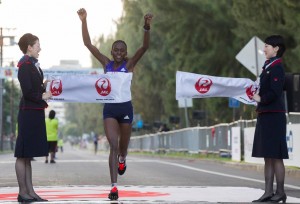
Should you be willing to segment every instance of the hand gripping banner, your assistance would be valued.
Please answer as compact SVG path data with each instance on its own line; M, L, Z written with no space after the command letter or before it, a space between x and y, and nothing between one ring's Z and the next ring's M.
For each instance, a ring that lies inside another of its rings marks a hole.
M183 98L197 98L220 97L229 97L234 98L246 104L256 105L257 104L252 98L254 94L258 88L257 84L251 80L246 78L239 78L217 77L213 76L196 74L192 73L177 71L176 76L176 99Z
M51 91L53 96L47 102L69 102L92 103L119 103L126 102L131 100L131 89L130 91L132 77L132 73L110 72L109 73L96 75L70 75L52 76L49 78L50 82L48 83L47 90Z

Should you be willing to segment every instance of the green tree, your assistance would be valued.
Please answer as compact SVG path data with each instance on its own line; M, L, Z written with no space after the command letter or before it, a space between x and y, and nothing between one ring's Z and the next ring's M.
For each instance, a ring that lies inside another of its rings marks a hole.
M137 68L134 79L133 88L134 104L137 110L147 120L152 121L156 119L162 120L167 118L171 115L178 115L179 111L177 103L175 99L175 75L177 70L205 74L221 76L234 76L236 72L232 69L237 63L234 58L235 50L233 45L234 37L231 31L234 25L232 18L227 12L231 6L230 1L224 1L170 0L164 1L155 0L151 1L140 1L136 2L128 1L124 2L125 15L122 19L118 28L117 36L122 36L129 45L128 46L131 50L137 47L140 39L142 22L141 16L148 10L154 13L153 27L151 33L151 47ZM213 119L213 115L218 114L222 122L232 117L225 111L218 110L225 110L229 102L225 99L214 99L210 100L202 99L194 99L194 109L205 109L211 112L209 121ZM128 32L133 33L128 36Z
M285 0L281 1L265 0L259 1L251 0L246 1L233 1L233 5L231 11L238 25L233 31L235 34L236 38L244 42L245 43L250 40L253 36L257 36L263 40L268 36L274 34L278 34L282 35L285 39L287 47L287 50L284 56L284 60L286 71L291 72L297 72L298 68L294 66L300 63L299 53L300 49L300 36L296 33L299 33L300 29L300 1L294 0Z
M143 30L143 17L148 11L154 14L153 24L151 30L151 39L150 48L137 65L134 74L132 85L133 104L136 113L140 113L145 122L151 123L156 120L167 121L170 115L182 115L175 99L175 75L177 70L208 75L228 77L243 77L255 80L254 76L234 58L242 48L254 35L264 39L268 34L279 33L286 37L288 49L284 59L288 71L295 71L297 67L291 67L299 62L299 35L297 35L299 28L300 2L295 0L285 0L281 1L265 0L258 1L254 0L243 1L235 0L150 0L142 0L136 1L124 0L124 10L123 15L117 23L117 33L105 40L102 35L97 41L99 49L108 53L110 52L112 42L117 39L123 39L127 44L129 57L133 55L136 49L141 46ZM207 114L206 124L210 125L219 122L232 122L232 109L228 108L228 98L210 98L208 99L193 99L194 107L189 111L198 110L205 110ZM243 119L252 119L255 107L242 105L237 111ZM95 62L92 66L97 66Z
M62 127L63 131L63 135L68 136L76 136L78 137L82 135L83 134L79 134L79 132L78 125L75 123L71 123L69 122L68 124L64 125L63 129Z
M19 107L19 101L21 93L20 89L18 85L15 80L11 80L6 79L4 82L3 106L3 115L2 113L3 121L3 134L7 135L11 133L15 133L16 124L17 122L17 118Z
M103 133L102 114L102 106L101 104L97 104L71 103L67 103L66 105L65 103L66 113L66 120L68 121L67 126L71 125L73 128L72 124L76 124L76 130L78 131L77 135L81 135L84 133L89 133L93 131L99 134Z

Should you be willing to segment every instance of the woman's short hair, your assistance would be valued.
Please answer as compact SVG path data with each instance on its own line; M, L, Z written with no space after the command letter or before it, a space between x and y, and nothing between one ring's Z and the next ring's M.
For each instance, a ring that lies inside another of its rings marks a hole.
M279 49L276 56L278 57L282 57L284 53L286 48L285 45L283 37L279 35L272 35L268 37L267 37L264 42L269 45L270 45L274 47L278 46L279 48Z
M112 45L112 50L116 44L119 43L123 43L125 46L127 50L127 43L126 45L125 41L121 40L116 40Z
M28 45L33 46L37 40L38 40L40 39L36 36L30 33L27 33L25 34L20 38L18 43L19 47L23 54L26 54L27 53Z

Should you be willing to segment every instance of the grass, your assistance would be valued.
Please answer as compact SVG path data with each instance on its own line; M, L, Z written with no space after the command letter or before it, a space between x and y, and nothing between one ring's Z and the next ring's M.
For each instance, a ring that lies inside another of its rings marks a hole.
M3 150L5 151L0 151L0 155L3 154L8 154L13 152L10 150Z
M193 159L199 159L215 161L224 162L234 162L236 161L232 161L230 157L220 157L219 154L213 153L209 153L207 154L203 153L199 153L179 152L165 152L163 151L159 152L137 151L132 151L134 152L130 152L130 154L135 155L147 156L163 158L174 158ZM299 171L300 169L300 167L290 166L285 166L286 168L290 170L294 170ZM235 163L244 164L249 164L244 161L240 161Z
M171 158L175 158L194 159L205 159L209 160L226 161L231 161L231 158L225 157L221 157L217 154L211 153L206 154L202 153L198 153L180 152L159 152L148 152L145 151L141 152L130 152L130 154L135 155L147 156L156 157Z

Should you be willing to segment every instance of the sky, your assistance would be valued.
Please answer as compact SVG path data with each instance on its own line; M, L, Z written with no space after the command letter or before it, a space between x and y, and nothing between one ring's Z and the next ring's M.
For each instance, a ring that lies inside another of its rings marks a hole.
M114 35L116 28L115 22L118 21L122 14L122 0L0 0L0 25L3 29L3 36L11 36L15 36L15 42L17 43L22 35L26 33L31 33L39 37L42 50L39 56L39 60L42 69L46 69L60 64L60 60L79 60L81 67L91 67L91 60L90 53L83 43L81 32L81 22L77 14L78 8L85 8L87 11L87 22L91 40L96 39L103 34L106 37L110 35ZM8 66L11 61L17 62L21 58L23 54L20 50L17 44L15 46L3 46L3 67ZM8 37L4 38L4 45L8 45L10 42Z

